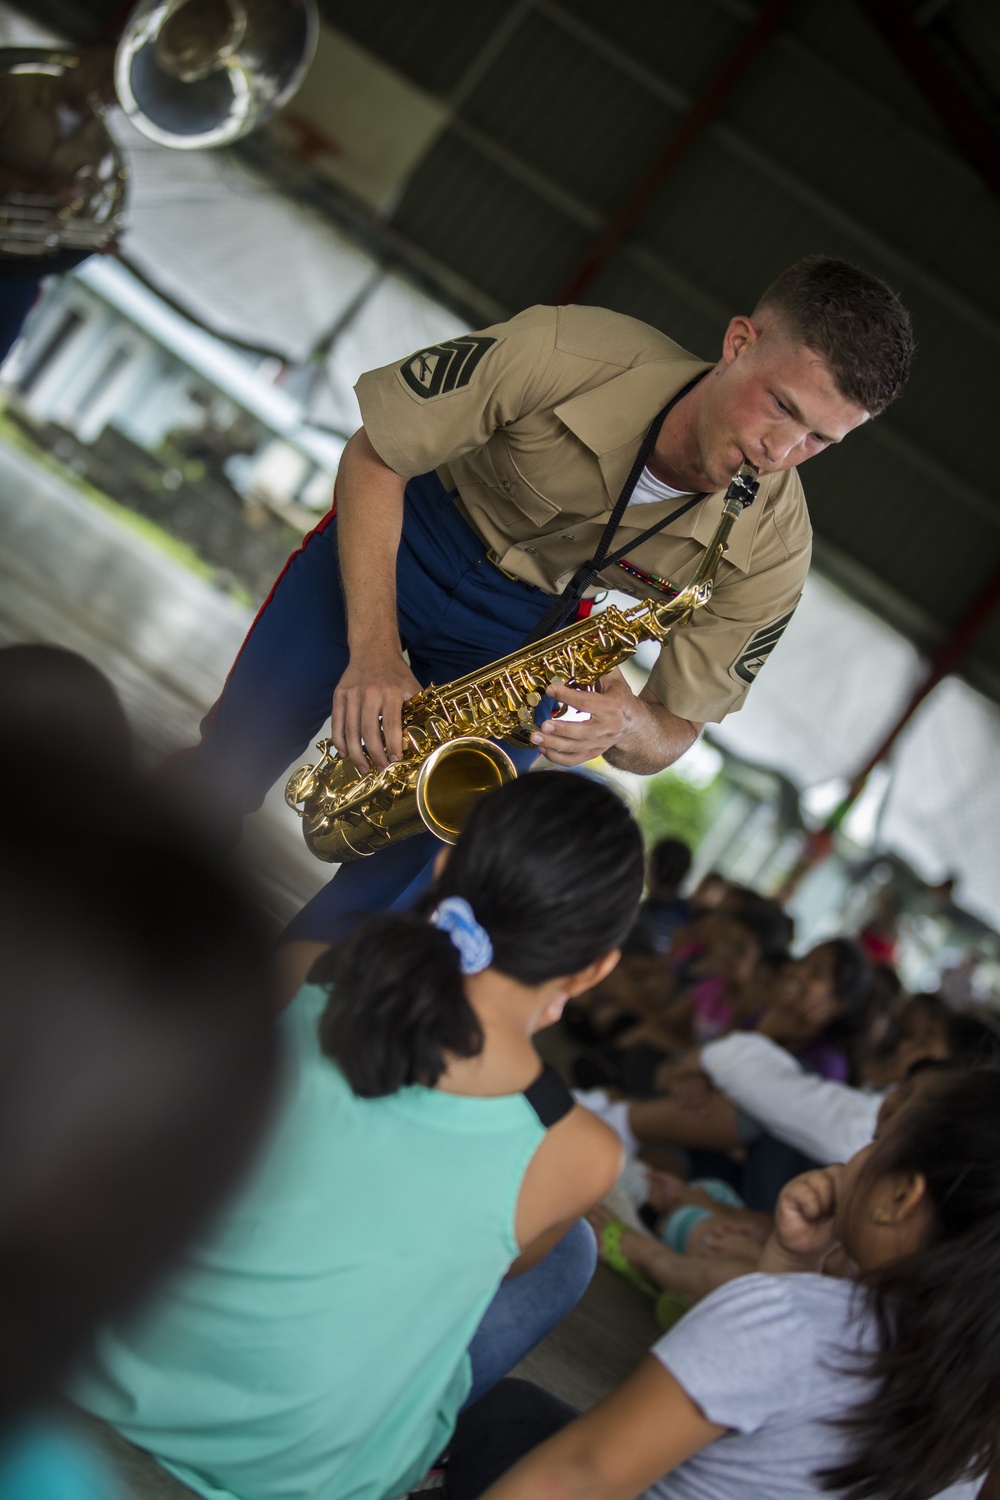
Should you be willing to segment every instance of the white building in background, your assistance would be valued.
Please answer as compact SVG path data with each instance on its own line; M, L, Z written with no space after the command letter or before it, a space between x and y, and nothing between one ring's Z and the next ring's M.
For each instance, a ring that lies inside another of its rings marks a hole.
M33 422L62 426L84 444L92 444L111 425L140 447L155 452L172 429L204 427L211 409L214 424L224 426L243 412L261 432L255 452L234 457L227 467L232 484L244 497L286 513L290 506L313 512L327 509L345 436L304 424L301 405L273 382L281 363L239 353L196 327L172 310L112 258L91 257L71 275L51 280L0 374L0 387L14 393Z

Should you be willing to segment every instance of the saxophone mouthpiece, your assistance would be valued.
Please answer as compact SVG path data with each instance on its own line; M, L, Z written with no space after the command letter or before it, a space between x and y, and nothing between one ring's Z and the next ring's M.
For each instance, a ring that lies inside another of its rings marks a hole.
M759 469L748 459L744 455L744 461L731 481L725 497L726 504L734 503L738 505L740 512L750 506L756 497L759 487Z

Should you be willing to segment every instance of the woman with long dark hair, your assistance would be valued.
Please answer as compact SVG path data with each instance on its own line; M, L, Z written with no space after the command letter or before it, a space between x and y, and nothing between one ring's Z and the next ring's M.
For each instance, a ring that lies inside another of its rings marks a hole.
M731 1282L698 1304L658 1345L626 1384L582 1419L564 1426L486 1491L490 1500L535 1500L539 1496L617 1500L644 1494L651 1500L740 1500L749 1495L814 1500L831 1493L853 1500L972 1500L996 1452L1000 1413L1000 1071L925 1073L906 1086L910 1096L880 1125L878 1138L844 1165L808 1172L786 1186L779 1201L775 1229L758 1273ZM497 1438L500 1407L518 1397L521 1431L545 1418L550 1433L569 1419L548 1395L514 1381L491 1396L460 1441L453 1500L466 1500L487 1487L469 1481L475 1422ZM856 1281L817 1274L837 1244L858 1268Z
M262 1500L306 1494L318 1500L389 1500L412 1487L446 1445L459 1410L507 1372L575 1302L593 1271L593 1236L579 1216L610 1188L621 1166L620 1144L541 1064L530 1037L613 965L642 893L643 865L640 833L622 802L604 785L566 773L527 776L483 800L473 812L420 913L380 916L323 961L285 1015L291 1078L276 1136L255 1178L150 1318L106 1338L79 1398L203 1495Z

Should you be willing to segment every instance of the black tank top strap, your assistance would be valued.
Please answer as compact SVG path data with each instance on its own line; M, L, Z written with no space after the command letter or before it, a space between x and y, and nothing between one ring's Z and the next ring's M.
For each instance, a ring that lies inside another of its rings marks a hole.
M547 1063L538 1078L524 1090L524 1096L535 1112L543 1126L548 1129L570 1112L575 1102L569 1089L555 1070Z

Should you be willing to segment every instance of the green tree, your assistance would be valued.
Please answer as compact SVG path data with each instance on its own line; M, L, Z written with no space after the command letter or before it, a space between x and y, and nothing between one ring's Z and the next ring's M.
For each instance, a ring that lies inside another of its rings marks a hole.
M708 785L699 786L669 769L649 779L638 818L648 845L666 836L683 839L695 850L705 834L719 801L720 777L716 776Z

